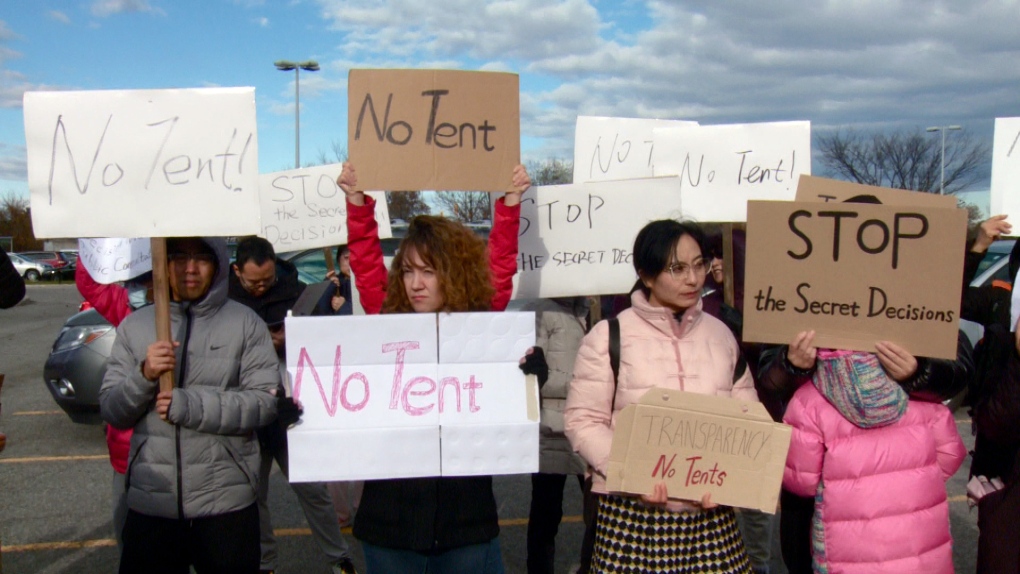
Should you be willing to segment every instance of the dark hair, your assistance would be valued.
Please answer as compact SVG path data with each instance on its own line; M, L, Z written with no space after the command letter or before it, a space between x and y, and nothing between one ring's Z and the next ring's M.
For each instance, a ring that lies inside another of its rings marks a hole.
M649 291L640 279L656 277L672 263L678 243L683 236L687 235L694 239L703 255L705 251L705 234L698 224L688 221L682 222L670 219L649 222L639 233L635 240L633 251L633 265L639 277L636 287L640 288L647 296Z
M250 236L240 240L237 245L235 259L235 264L240 271L247 262L251 261L257 266L262 266L265 262L270 260L275 261L275 252L270 242L266 239L255 236Z
M345 244L338 246L336 253L336 261L339 262L342 257L344 253L349 253L350 249L348 245Z

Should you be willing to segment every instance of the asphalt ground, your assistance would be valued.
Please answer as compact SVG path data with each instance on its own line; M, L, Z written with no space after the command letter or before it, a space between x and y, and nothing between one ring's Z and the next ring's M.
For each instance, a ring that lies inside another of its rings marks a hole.
M81 298L72 284L54 285L29 285L27 301L12 309L0 311L0 372L6 375L1 397L0 430L7 434L8 446L0 455L0 572L8 574L104 573L117 571L118 555L111 527L111 471L102 427L74 424L56 405L41 380L43 364L64 321L76 311ZM270 489L270 507L279 544L280 573L328 573L297 501L279 470L274 467ZM495 488L501 525L500 541L507 573L526 573L526 533L531 481L527 475L496 477ZM977 537L976 512L969 509L964 498L969 459L948 484L956 572L974 573ZM568 480L564 500L564 517L557 540L556 572L571 572L575 566L583 530L581 519L581 495L576 481ZM961 410L956 413L959 430L969 448L973 446L969 420ZM355 553L355 563L363 573L363 561L358 544L347 528L346 535ZM776 557L773 561L773 573L784 572Z

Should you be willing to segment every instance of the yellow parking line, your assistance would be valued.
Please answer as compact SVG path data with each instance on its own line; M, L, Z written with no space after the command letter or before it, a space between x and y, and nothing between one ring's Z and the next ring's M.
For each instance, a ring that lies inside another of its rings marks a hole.
M110 455L104 454L102 455L83 455L61 456L28 457L16 458L0 458L0 463L24 463L47 462L82 461L89 460L108 460Z
M15 545L7 545L0 547L0 552L7 553L30 552L61 550L75 550L89 548L111 547L116 545L115 540L111 538L80 541L50 542ZM311 531L307 528L283 528L274 530L274 535L278 537L311 536ZM499 520L500 527L525 526L529 522L527 518ZM582 521L582 516L578 515L563 516L562 523L574 523ZM351 527L346 527L341 530L346 534L351 534Z
M50 411L17 411L13 413L12 412L12 416L29 416L52 415L56 415L63 414L63 411L59 410L52 410Z

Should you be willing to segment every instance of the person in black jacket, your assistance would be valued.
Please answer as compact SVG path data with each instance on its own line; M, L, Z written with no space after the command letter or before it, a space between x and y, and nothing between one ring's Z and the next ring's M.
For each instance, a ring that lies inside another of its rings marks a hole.
M26 291L24 280L15 268L7 254L1 247L0 250L0 309L5 309L10 308L18 303L24 298Z

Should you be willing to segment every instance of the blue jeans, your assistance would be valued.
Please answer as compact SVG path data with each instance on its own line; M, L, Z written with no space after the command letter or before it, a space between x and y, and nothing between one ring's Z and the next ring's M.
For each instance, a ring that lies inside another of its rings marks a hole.
M489 542L461 547L436 554L427 554L411 551L387 548L361 542L368 574L458 574L467 573L490 574L505 574L498 535Z

